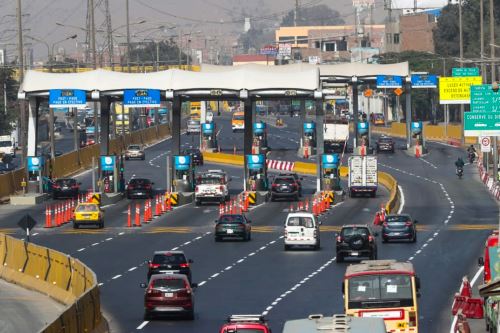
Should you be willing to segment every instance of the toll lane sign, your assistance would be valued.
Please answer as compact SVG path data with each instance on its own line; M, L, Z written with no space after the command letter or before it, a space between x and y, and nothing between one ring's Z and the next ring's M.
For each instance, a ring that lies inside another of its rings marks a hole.
M160 107L160 103L161 99L159 90L151 89L128 89L124 91L124 105L128 107Z
M49 92L49 107L52 108L69 107L82 108L86 108L86 91L82 90L70 89L51 89Z
M439 94L440 104L470 104L470 87L474 85L482 85L482 76L474 76L472 77L439 77Z

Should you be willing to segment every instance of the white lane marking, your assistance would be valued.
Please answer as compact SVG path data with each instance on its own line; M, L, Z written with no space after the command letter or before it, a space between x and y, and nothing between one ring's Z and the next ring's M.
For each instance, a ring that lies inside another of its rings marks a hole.
M175 247L170 250L174 251L178 250L178 248L180 247Z
M484 266L481 266L475 274L472 280L470 282L472 288L476 282L483 271L484 270ZM458 319L459 318L455 315L453 318L453 320L450 327L450 333L455 333L455 331L454 329Z
M85 248L79 248L81 249L77 250L77 252L81 252L85 250Z
M106 241L109 241L113 239L112 237L108 238L107 237Z
M39 234L40 233L33 233L32 236L35 236Z
M420 158L420 160L426 163L430 166L435 169L438 169L438 167L432 163L423 158Z
M150 321L145 321L139 325L136 329L138 330L142 330L149 322Z
M263 312L262 311L262 315L268 315L269 312L288 295L298 289L303 285L310 279L309 277L305 277L305 278L288 290L275 299L271 304L272 305L267 306ZM336 257L332 257L334 258L329 259L326 263L319 268L314 271L313 273L317 274L333 263L335 261Z
M120 236L126 233L124 232L120 232L118 235Z
M119 274L115 276L112 278L114 280L119 278L123 275Z
M94 243L90 246L95 246L99 244L100 243Z
M206 282L207 281L203 281L199 283L198 282L198 286L203 286Z
M98 286L102 286L104 283L103 284L102 282L98 284Z
M398 189L400 193L401 203L399 208L397 214L401 214L401 213L403 210L405 203L405 198L403 190L401 186L399 185L398 184Z
M133 267L128 270L129 272L133 271L137 269L137 267Z

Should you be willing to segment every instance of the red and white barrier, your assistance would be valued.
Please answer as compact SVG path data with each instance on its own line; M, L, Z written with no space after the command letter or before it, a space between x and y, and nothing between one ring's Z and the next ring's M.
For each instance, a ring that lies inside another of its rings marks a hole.
M271 160L267 160L266 164L268 169L273 169L283 171L293 171L294 165L296 163L287 161Z

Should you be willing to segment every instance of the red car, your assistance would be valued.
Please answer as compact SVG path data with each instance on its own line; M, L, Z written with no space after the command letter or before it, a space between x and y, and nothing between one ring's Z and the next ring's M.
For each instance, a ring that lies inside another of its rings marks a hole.
M193 289L197 287L197 283L190 284L186 275L180 274L158 274L152 276L148 284L141 283L141 287L146 289L144 299L144 320L150 320L159 315L181 315L185 316L190 320L194 320L194 300Z
M243 332L260 333L272 333L263 315L233 315L228 318L227 322L220 328L220 333L231 333L238 332L245 333Z

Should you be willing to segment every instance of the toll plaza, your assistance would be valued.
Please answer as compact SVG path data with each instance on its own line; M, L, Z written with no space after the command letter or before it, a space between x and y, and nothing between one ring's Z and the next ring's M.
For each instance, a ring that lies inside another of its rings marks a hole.
M264 154L250 154L245 156L246 172L245 174L246 190L251 191L257 191L264 192L269 190L269 183L267 174L266 157Z

